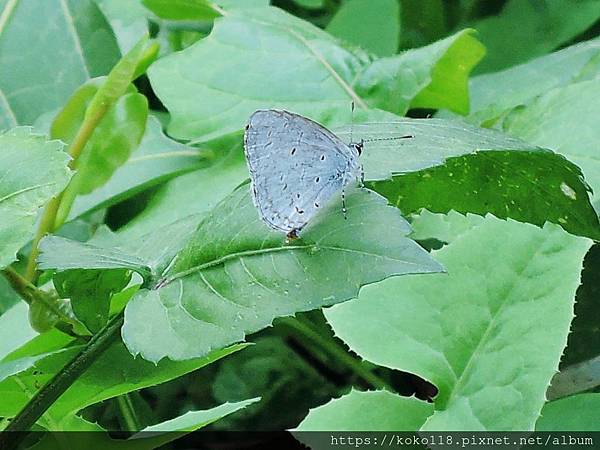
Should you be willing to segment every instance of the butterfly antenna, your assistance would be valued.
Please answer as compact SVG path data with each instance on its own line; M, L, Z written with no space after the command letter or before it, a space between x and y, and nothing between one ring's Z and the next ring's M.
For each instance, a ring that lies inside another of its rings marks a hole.
M345 197L345 191L343 188L341 192L342 204L342 212L345 220L347 220L347 211Z
M365 139L364 142L384 141L389 140L396 140L403 139L414 138L414 136L412 135L405 135L403 136L393 137L383 138L379 138Z

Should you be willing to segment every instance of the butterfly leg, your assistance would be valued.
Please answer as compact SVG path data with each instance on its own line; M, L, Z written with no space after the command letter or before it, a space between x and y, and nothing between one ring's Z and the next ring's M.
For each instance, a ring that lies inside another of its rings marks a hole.
M359 186L360 188L364 188L365 187L364 182L364 169L361 164L360 171L360 175Z
M294 229L290 231L289 231L286 236L286 242L288 243L291 241L299 238L299 234L298 236L299 231L298 229Z
M347 220L347 211L345 197L345 191L343 188L341 192L342 206L342 212L345 220L346 218Z

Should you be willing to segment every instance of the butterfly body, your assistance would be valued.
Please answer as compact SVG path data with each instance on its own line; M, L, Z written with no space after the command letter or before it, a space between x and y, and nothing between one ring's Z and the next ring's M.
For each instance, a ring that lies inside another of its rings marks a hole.
M333 196L351 182L361 178L362 170L358 158L362 149L362 143L346 144L334 134L319 124L307 118L290 112L277 110L258 110L252 114L246 127L244 142L245 153L251 177L253 200L261 217L270 227L287 233L290 238L295 238L312 217L330 201Z

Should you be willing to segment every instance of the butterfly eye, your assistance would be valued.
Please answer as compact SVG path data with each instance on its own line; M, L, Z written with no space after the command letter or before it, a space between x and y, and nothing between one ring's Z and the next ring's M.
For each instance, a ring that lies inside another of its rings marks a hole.
M362 142L357 143L354 145L356 150L357 150L359 156L361 155L363 148L364 144L362 140L360 141Z

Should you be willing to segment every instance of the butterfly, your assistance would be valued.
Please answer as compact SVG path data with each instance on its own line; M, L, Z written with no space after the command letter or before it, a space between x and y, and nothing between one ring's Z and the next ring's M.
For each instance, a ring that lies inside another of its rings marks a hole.
M326 128L312 120L297 114L282 110L257 110L251 115L245 129L244 144L245 154L250 173L253 200L263 221L272 228L286 233L289 239L297 238L300 231L331 199L335 193L342 190L343 213L346 214L343 192L345 186L355 180L362 182L362 167L358 161L363 148L363 141L347 144Z

